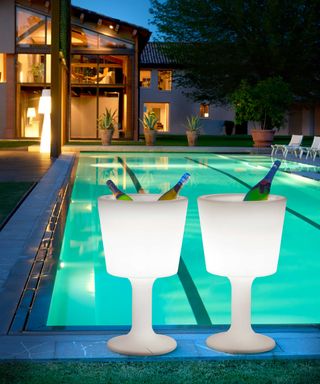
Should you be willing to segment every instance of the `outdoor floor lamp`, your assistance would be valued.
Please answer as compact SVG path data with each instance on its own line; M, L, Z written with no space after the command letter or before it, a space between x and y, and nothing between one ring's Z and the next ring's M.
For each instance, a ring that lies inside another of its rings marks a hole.
M112 351L129 355L158 355L170 352L176 348L176 341L171 337L155 333L152 327L152 287L156 278L166 277L176 274L178 270L188 202L186 198L180 197L174 200L157 201L160 195L152 194L132 194L133 201L119 201L110 195L98 197L98 206L107 271L112 275L129 279L132 287L132 327L128 334L112 338L108 342L108 346Z
M51 110L51 93L49 89L43 89L42 94L40 98L38 109L38 113L44 115L41 135L40 148L40 152L43 153L50 153L51 137L51 116L50 118Z
M228 331L215 334L209 337L206 342L209 347L220 351L232 353L251 353L264 352L274 348L275 343L273 339L264 335L255 333L251 326L251 288L254 278L274 274L277 269L286 204L286 198L270 194L268 200L260 201L243 201L244 194L221 194L200 196L198 202L201 230L207 272L230 278L232 292L231 305L231 325Z

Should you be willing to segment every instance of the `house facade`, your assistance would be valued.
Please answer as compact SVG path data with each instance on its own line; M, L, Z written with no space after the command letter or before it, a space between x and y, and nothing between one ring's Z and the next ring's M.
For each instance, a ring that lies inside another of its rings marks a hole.
M177 64L169 60L162 49L163 43L150 42L145 47L140 57L140 105L139 112L141 117L146 112L151 111L155 112L159 120L158 129L160 133L173 134L185 134L186 128L186 118L192 115L200 116L202 129L202 134L215 135L224 134L224 120L234 120L234 111L228 106L224 107L202 103L196 103L186 96L184 90L175 86L174 78L175 72L180 70Z
M162 132L170 134L185 134L185 128L186 116L195 115L201 116L202 134L215 135L225 134L224 123L225 120L235 121L235 113L231 106L225 105L226 106L198 103L194 102L185 95L185 90L174 86L174 75L175 71L179 71L179 64L171 61L166 56L162 47L164 43L158 43L149 42L145 47L140 57L140 105L139 112L141 117L145 111L146 112L151 110L155 112L160 122L158 129ZM320 135L320 105L303 105L296 102L291 108L286 117L284 125L276 134L282 135L301 134L307 136ZM237 127L232 133L250 133L255 126L254 122L249 122L247 127Z
M178 64L168 61L161 48L161 43L148 42L151 34L147 29L84 9L71 6L64 37L68 48L64 55L60 47L52 48L56 41L52 10L58 2L39 0L0 0L0 33L4 38L0 39L0 138L17 139L40 139L43 117L39 105L43 90L50 89L56 96L52 98L52 117L54 129L60 130L58 144L71 140L94 140L99 138L98 118L107 107L117 111L116 117L117 123L113 138L138 140L142 129L139 119L143 117L144 112L153 110L159 118L158 129L160 133L177 134L184 134L186 118L191 115L200 115L202 125L202 133L215 135L224 133L223 124L224 120L234 120L234 113L231 108L192 102L183 91L176 87L174 81L174 72L180 70ZM305 135L320 134L320 108L302 107L298 105L289 113L287 125L278 133L284 134L301 133ZM54 64L53 57L54 51L62 71ZM65 90L57 92L53 91L57 84ZM69 0L58 0L70 4Z
M70 47L67 68L67 76L65 80L68 84L65 100L61 100L65 107L64 113L69 117L62 140L86 140L99 138L97 120L106 107L117 111L117 127L114 138L138 139L138 101L139 89L138 82L139 72L138 68L139 56L151 33L143 28L80 8L71 6ZM20 0L16 1L4 0L0 2L0 25L2 36L9 37L0 40L0 138L16 138L32 139L40 137L43 117L39 111L40 97L44 89L48 89L60 79L52 78L51 63L52 43L52 5L50 1L34 0Z

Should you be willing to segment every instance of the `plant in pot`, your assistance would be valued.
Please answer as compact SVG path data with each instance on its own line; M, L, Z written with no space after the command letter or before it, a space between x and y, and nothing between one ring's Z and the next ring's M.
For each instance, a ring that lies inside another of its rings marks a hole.
M233 121L229 120L225 120L223 126L225 130L225 134L228 135L232 135L235 124Z
M186 124L186 132L189 146L195 146L197 143L198 138L200 134L201 125L200 118L197 116L192 115L194 116L187 117Z
M231 101L235 109L236 115L236 124L240 124L246 121L253 121L254 127L251 132L255 147L261 147L270 146L273 141L274 133L275 129L279 129L283 124L285 118L285 114L293 99L291 91L288 84L280 77L271 77L260 81L254 85L250 85L246 81L242 81L239 87L231 96Z
M155 113L153 111L149 111L149 112L144 113L143 120L140 119L141 123L143 124L145 140L147 146L154 145L155 145L157 132L157 124L159 120Z
M100 138L101 136L102 145L110 145L114 131L114 127L116 114L117 110L113 111L110 109L106 108L104 113L99 117L98 122L99 127L100 131Z
M44 64L42 63L32 64L31 70L33 77L34 82L41 82L43 81L44 69Z

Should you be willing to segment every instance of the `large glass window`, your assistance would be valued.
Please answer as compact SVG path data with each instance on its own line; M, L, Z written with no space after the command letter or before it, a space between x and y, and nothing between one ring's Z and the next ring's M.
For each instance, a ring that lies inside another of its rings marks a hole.
M21 87L20 92L20 116L21 136L27 138L36 138L40 137L43 115L39 114L38 111L39 103L42 89L35 87L29 87Z
M121 39L117 39L113 37L108 36L99 34L99 48L101 49L105 48L120 49L133 49L133 44L130 43L122 40Z
M97 101L96 88L78 87L72 87L71 92L71 138L97 138Z
M0 83L2 82L6 82L6 55L0 53Z
M71 82L75 84L105 84L112 85L116 84L120 85L125 84L127 71L127 56L101 55L72 55L71 72Z
M119 123L119 93L117 92L108 92L102 89L99 90L98 109L98 116L102 116L100 115L105 112L106 108L111 109L112 112L116 111L115 118L115 131L113 137L114 138L120 138L121 126Z
M153 112L155 113L159 121L158 120L157 126L157 130L165 132L169 132L169 103L145 103L144 106L144 113Z
M20 83L50 83L50 76L51 56L43 54L18 54L17 77L17 81Z
M200 117L205 118L209 118L209 104L203 103L201 103L200 106Z
M158 89L161 90L167 91L171 91L172 87L172 71L170 70L159 70L158 73Z
M16 42L18 46L40 45L51 44L51 20L47 17L43 15L20 8L17 8L16 15Z
M105 49L107 48L118 49L133 49L133 44L124 40L98 33L89 30L78 26L72 26L71 43L73 48Z
M97 49L98 47L98 34L83 28L75 26L72 26L71 43L73 48L86 48Z
M140 86L143 88L150 88L151 84L151 70L141 70L140 73Z
M99 78L98 72L97 57L96 55L72 55L71 70L71 82L77 84L96 84Z

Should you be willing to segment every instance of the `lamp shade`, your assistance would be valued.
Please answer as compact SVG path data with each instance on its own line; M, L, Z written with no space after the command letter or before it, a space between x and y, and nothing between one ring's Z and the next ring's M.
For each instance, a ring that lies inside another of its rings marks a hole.
M184 231L188 199L180 197L174 200L157 201L160 195L156 194L132 194L133 201L120 201L109 195L99 197L98 202L99 213L107 270L110 274L121 277L140 278L153 278L169 276L177 273Z
M51 113L51 93L49 89L43 89L42 92L42 94L39 101L38 112L42 114Z
M269 275L275 273L277 269L286 203L286 198L270 194L268 200L260 201L243 201L244 194L222 194L220 195L206 195L198 198L198 202L202 237L207 271L217 275L228 276L252 276L256 277Z
M36 109L34 107L30 107L28 108L27 109L27 118L32 118L36 117Z

